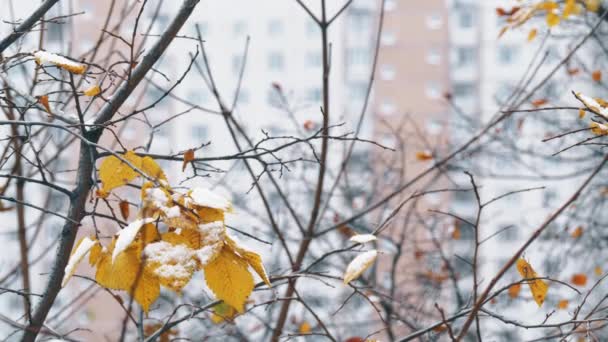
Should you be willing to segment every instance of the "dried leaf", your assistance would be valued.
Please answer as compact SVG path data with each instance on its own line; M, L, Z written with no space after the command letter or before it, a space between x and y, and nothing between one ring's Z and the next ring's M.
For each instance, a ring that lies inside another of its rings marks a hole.
M544 302L545 298L548 291L548 284L541 279L535 279L533 278L539 278L538 274L534 271L530 264L524 259L520 258L517 262L517 268L521 276L525 279L533 279L528 282L533 297L540 308Z
M127 220L129 216L130 206L128 201L125 201L123 200L119 202L119 206L122 218L125 220Z
M223 248L217 257L211 262L204 267L205 277L208 287L213 291L217 298L222 300L234 308L241 313L244 311L244 306L245 302L253 290L254 284L252 275L248 271L248 263L244 260L236 255L233 251L227 248Z
M357 278L368 268L373 264L378 255L377 250L371 250L366 252L362 253L352 260L347 267L344 276L344 284L348 284L353 280Z
M532 100L532 105L536 108L538 108L547 104L548 102L548 100L546 99L537 99L533 101Z
M587 282L587 277L586 275L581 273L576 273L578 274L574 274L571 279L572 284L573 284L577 286L585 286Z
M600 82L602 79L602 72L600 70L596 70L592 72L592 77L593 81L598 82Z
M50 108L48 95L43 95L38 97L38 102L45 108L48 113L51 113L51 109Z
M521 289L521 284L519 283L515 284L514 284L509 287L508 292L509 297L513 299L518 297Z
M583 228L582 226L578 226L571 234L572 237L576 239L580 238L583 234Z
M560 300L558 303L557 308L562 310L567 309L569 302L568 300Z
M433 158L432 154L430 152L426 151L419 151L418 153L417 151L415 156L418 161L425 161L432 160Z
M585 117L586 113L585 109L581 108L580 110L579 108L579 119L583 119Z
M183 153L183 159L182 172L184 172L187 165L189 163L195 159L194 149L190 149Z

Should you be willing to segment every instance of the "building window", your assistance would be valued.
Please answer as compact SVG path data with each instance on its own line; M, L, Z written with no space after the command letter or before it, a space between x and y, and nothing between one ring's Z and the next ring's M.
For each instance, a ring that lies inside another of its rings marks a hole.
M431 135L438 135L442 130L443 125L442 124L439 120L435 119L429 119L426 121L425 128L427 133Z
M436 99L440 97L441 96L441 92L440 88L439 83L434 81L431 81L426 83L425 92L427 96L428 97L432 99Z
M381 38L381 44L385 46L392 46L396 44L397 38L395 33L393 32L383 32Z
M351 95L352 95L353 100L362 100L367 96L367 92L368 84L365 82L354 82L349 85Z
M268 31L269 35L274 36L281 34L283 30L283 26L281 21L276 19L275 20L271 20L268 25Z
M385 64L381 66L380 71L380 75L381 79L387 81L394 80L396 75L396 71L394 66L387 64Z
M247 29L247 25L245 21L243 20L237 20L233 25L233 32L235 36L239 36L245 33Z
M461 67L468 66L474 64L476 56L476 49L472 47L458 47L456 50L456 56L457 62L456 60L457 65Z
M436 30L441 28L443 23L441 14L435 12L427 16L426 20L426 24L428 28L432 30Z
M307 66L312 67L321 67L322 65L322 56L321 52L317 51L313 52L308 52L306 55L306 62Z
M499 64L505 65L509 65L514 63L517 57L517 50L515 47L509 46L499 46L498 51L498 60Z
M306 22L306 32L309 37L315 37L320 32L318 24L314 21L310 20Z
M353 32L361 33L366 31L370 28L371 20L370 15L364 12L358 11L352 13L349 15L350 23Z
M468 29L473 27L474 22L473 21L473 11L470 9L461 9L459 12L458 17L458 21L460 28L464 29Z
M280 95L278 91L273 87L268 90L267 97L267 102L270 106L275 107L281 107L282 105L282 100Z
M321 101L322 96L321 93L321 89L319 88L312 88L307 91L307 95L306 96L308 101L314 102L318 102Z
M453 93L454 97L459 98L466 98L474 96L475 90L475 86L473 83L469 82L463 82L459 83L455 83L453 87Z
M380 108L380 110L381 114L386 115L390 115L395 113L396 109L396 107L394 103L390 100L385 100L381 103Z
M385 0L384 6L384 10L387 12L389 12L395 10L397 6L397 1L395 0Z
M238 99L238 103L241 104L245 104L249 103L250 96L249 95L249 91L246 89L241 89L239 90Z
M284 60L283 55L279 52L273 52L269 54L268 59L268 67L270 70L279 71L283 70L284 64Z
M203 140L208 138L208 130L206 125L202 124L193 124L191 127L191 134L192 138L200 140Z
M435 65L439 65L441 62L441 54L439 48L433 47L434 48L430 48L427 52L426 60L428 64Z
M348 63L349 66L364 65L368 65L369 59L369 52L367 49L363 48L350 48L352 49L348 49L347 57Z
M243 59L242 56L238 55L234 55L233 57L232 55L232 70L234 74L239 74L242 67L242 63Z

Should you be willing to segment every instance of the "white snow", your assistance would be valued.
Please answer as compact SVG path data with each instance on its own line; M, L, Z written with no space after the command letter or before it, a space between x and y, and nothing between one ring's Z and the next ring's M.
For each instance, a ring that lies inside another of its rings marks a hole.
M222 246L222 244L220 243L216 243L212 245L206 245L199 249L194 252L199 261L203 267L209 263L212 259L218 253Z
M195 266L195 262L192 258L195 252L184 245L173 245L164 241L159 241L146 246L144 250L144 254L148 261L158 263L161 265L154 271L158 276L166 278L184 278L188 277Z
M164 212L167 218L170 218L179 217L181 214L179 206L175 206L168 208L170 207L163 207L165 206L161 207L161 208Z
M89 237L85 237L79 245L75 252L71 256L66 267L65 268L64 275L61 286L63 287L67 282L73 274L77 265L82 259L98 241L91 240Z
M159 208L164 207L168 200L168 199L165 193L159 188L154 188L150 189L146 189L146 196L148 200L152 201L152 202L155 206Z
M223 222L219 221L216 221L205 224L199 225L199 230L203 233L202 244L212 244L218 242L222 240L224 235L225 229Z
M608 119L608 108L605 108L600 105L596 100L580 93L576 94L583 103L586 106L596 111L603 117L607 119Z
M208 189L197 187L199 188L194 188L190 194L194 204L199 206L218 209L228 211L231 207L230 201L219 195L213 192Z
M362 244L365 243L369 242L374 241L377 239L375 235L369 234L359 234L352 236L349 240L349 241Z
M155 221L151 217L146 219L138 219L129 224L129 225L119 232L117 233L118 237L116 241L112 256L112 262L114 262L115 258L129 246L133 241L140 229L144 224L149 223Z
M57 65L66 65L74 67L79 68L83 67L83 65L79 63L73 61L62 56L45 51L40 50L34 53L34 56L39 63L49 63Z

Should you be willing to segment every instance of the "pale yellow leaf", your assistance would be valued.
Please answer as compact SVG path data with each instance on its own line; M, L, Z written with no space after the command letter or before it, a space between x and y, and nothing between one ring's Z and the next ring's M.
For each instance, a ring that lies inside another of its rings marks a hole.
M350 264L348 265L344 275L344 284L348 284L353 280L357 278L368 268L372 265L376 258L378 254L376 250L373 250L362 253L352 260Z
M519 272L521 276L525 279L533 279L528 282L533 297L540 308L544 302L545 298L548 291L548 284L541 279L535 279L533 278L539 278L538 274L534 271L530 264L523 258L519 258L516 265Z
M97 95L101 93L101 90L99 86L97 85L95 85L91 87L84 91L84 95L92 97Z
M245 302L253 290L254 284L253 278L248 269L248 263L237 255L229 248L223 248L217 257L211 262L204 267L205 277L208 287L213 291L217 298L222 300L234 308L239 312L243 313Z
M92 247L98 243L96 240L93 240L88 237L84 237L79 240L72 252L64 271L64 275L61 286L65 286L67 282L71 277L75 271L77 266L83 258L92 248Z

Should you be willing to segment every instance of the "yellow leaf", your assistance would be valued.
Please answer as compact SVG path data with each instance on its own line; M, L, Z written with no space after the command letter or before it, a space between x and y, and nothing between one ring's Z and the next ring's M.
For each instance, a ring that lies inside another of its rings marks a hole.
M557 308L560 309L567 309L569 302L568 300L560 300L558 303Z
M182 172L186 170L185 169L188 163L194 160L195 158L194 150L193 149L189 149L184 153L183 158Z
M225 239L227 246L240 255L244 259L247 261L247 262L260 277L264 282L267 286L271 287L271 284L269 280L260 255L254 252L241 247L237 245L235 241L228 236L227 235Z
M595 122L593 122L590 124L591 132L597 135L604 135L608 134L608 126L606 125Z
M97 243L91 249L89 253L89 263L91 266L95 266L99 260L100 257L102 252L103 246L102 248L101 244Z
M527 39L530 42L534 40L537 35L537 29L532 29L529 33Z
M603 273L602 268L600 266L596 266L594 269L594 272L596 276L601 276Z
M107 251L102 251L97 264L97 269L95 279L100 285L110 289L123 290L131 294L134 298L142 307L145 312L148 312L151 304L157 299L160 294L160 285L158 277L145 268L141 258L143 246L142 241L136 240L125 250L116 256L114 262L112 262L112 254L116 240L114 238Z
M575 14L577 6L576 0L566 0L566 1L562 15L564 19L568 18L570 15Z
M455 240L459 240L461 237L461 232L460 227L457 226L453 228L452 235L452 239Z
M92 97L97 95L100 94L101 90L99 86L97 85L95 85L84 91L84 95Z
M541 279L537 279L531 280L528 283L534 299L540 308L544 302L545 298L548 291L548 284ZM530 264L523 258L519 258L516 265L518 270L520 274L524 279L528 279L539 278L538 274L534 271Z
M231 320L237 315L237 311L231 306L223 302L213 307L213 313L211 317L212 322L216 324L229 320Z
M583 119L585 117L586 113L585 109L581 108L580 110L579 108L579 119Z
M217 298L222 300L234 308L241 313L244 311L244 306L245 302L253 290L254 284L252 275L248 271L248 266L247 262L239 257L229 248L223 248L217 257L211 262L204 267L206 282L209 288L213 291Z
M346 284L359 277L365 270L371 266L377 257L377 250L372 250L360 254L348 264L347 268L343 277L344 278L343 282Z
M586 0L585 3L587 10L593 12L598 12L601 4L601 1L599 0Z
M160 235L157 228L155 224L151 223L147 223L143 225L143 226L140 230L139 235L141 240L143 241L144 245L152 242L160 240Z
M182 244L186 246L191 249L199 249L201 246L201 235L199 231L194 229L183 229L179 228L179 229L172 232L169 232L162 234L162 240L168 242L173 245L177 245Z
M559 24L560 20L560 16L552 12L548 12L546 17L546 21L549 27L553 27Z
M204 207L202 207L196 211L201 221L201 223L207 223L219 221L224 221L224 211L223 211L219 209Z
M99 169L99 177L102 183L102 188L97 192L98 196L103 198L107 197L112 189L122 186L140 176L134 169L118 158L112 155L104 159L101 163ZM148 157L141 158L132 151L128 151L121 157L143 172L151 178L165 180L166 178L162 170L152 158Z
M520 283L516 283L518 284L511 285L508 290L509 297L513 299L518 297L521 289L521 285Z
M558 8L560 6L554 1L545 1L536 5L537 8L540 9L547 11L552 11Z
M302 334L310 334L312 330L310 324L307 322L302 322L299 327L299 333Z

